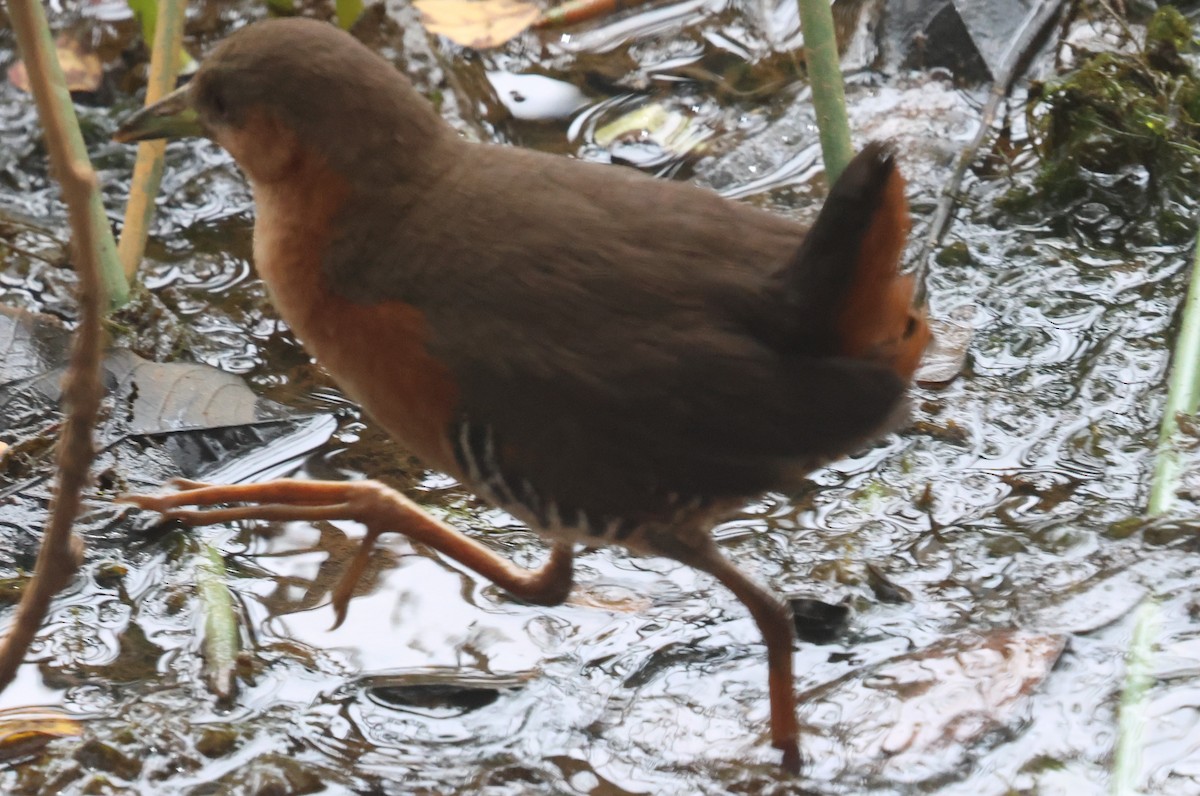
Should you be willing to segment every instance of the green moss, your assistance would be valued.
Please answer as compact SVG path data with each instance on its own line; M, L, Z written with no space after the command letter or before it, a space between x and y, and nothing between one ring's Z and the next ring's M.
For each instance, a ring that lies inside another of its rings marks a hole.
M1168 59L1160 68L1182 64L1179 53L1189 48L1193 42L1193 33L1190 23L1175 6L1165 5L1154 14L1147 26L1146 37L1143 53L1151 62L1164 57Z
M959 240L950 243L937 252L936 259L938 264L946 266L964 266L972 264L974 260L968 247L964 241Z
M1141 183L1158 197L1184 196L1191 192L1200 163L1200 82L1180 53L1194 46L1191 24L1172 6L1163 6L1148 23L1145 44L1138 53L1095 53L1084 59L1077 69L1034 90L1030 113L1034 141L1042 166L1035 182L1039 200L1060 206L1111 190L1116 177L1144 168L1150 179ZM1008 200L1015 210L1025 210L1027 196L1014 195ZM1128 192L1131 181L1125 181L1121 189Z

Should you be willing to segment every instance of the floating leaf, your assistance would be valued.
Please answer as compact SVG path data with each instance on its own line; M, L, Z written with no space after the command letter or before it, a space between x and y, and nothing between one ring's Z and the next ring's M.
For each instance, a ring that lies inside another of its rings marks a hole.
M928 322L934 337L925 353L915 376L915 381L925 387L938 387L947 385L962 372L973 337L973 329L968 325L951 320L932 319Z
M126 433L147 434L198 428L214 428L245 425L261 419L257 397L240 377L206 365L191 363L160 363L150 362L129 351L116 349L105 358L105 370L116 383L119 394L129 398L127 413L123 418Z
M57 708L41 706L25 706L0 711L0 761L9 762L35 754L55 738L79 736L83 730L79 719Z
M1052 671L1066 645L1067 635L1000 630L982 635L968 634L947 638L925 648L867 667L805 694L800 714L802 724L813 729L804 736L805 759L817 761L815 775L826 779L872 777L893 787L937 780L949 771L961 771L977 747L1023 721L1029 700Z
M416 0L414 4L422 14L423 23L429 31L446 37L458 44L476 49L499 46L529 28L538 18L540 13L537 6L518 0Z
M99 57L96 53L86 49L80 41L64 34L59 36L55 42L55 50L69 91L87 93L96 91L100 86L102 75L102 69ZM30 92L28 74L23 61L18 61L8 69L8 78L12 84L26 93Z
M203 656L205 680L210 690L222 704L230 704L238 692L235 676L240 645L240 633L237 613L227 579L223 560L219 551L205 543L197 562L196 585L204 606Z
M712 135L711 131L696 124L693 118L677 110L670 109L658 103L651 103L638 108L597 129L594 136L596 144L607 149L620 142L651 143L670 155L683 156L700 149L704 141Z
M66 360L70 343L70 333L58 319L48 316L0 306L0 385L39 374L62 365Z

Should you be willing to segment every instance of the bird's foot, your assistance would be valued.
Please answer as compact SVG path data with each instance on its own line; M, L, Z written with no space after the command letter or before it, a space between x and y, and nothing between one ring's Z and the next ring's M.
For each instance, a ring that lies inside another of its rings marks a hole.
M214 485L187 479L175 479L170 482L178 491L159 495L122 495L116 501L163 514L164 518L199 526L241 520L285 521L294 520L355 519L362 508L359 494L364 491L383 487L372 482L333 482L280 479L261 483L230 485ZM255 504L218 508L212 506L231 503ZM196 509L182 508L188 506L201 507Z
M178 491L161 495L125 495L118 500L194 526L246 520L311 522L345 520L359 522L368 528L363 543L333 592L332 601L337 616L334 628L344 620L351 596L366 567L377 539L385 531L397 531L417 542L423 543L486 577L515 596L537 604L554 605L564 601L571 587L573 554L571 544L556 544L547 563L539 570L520 569L490 549L424 512L419 506L395 490L375 481L339 482L282 479L255 484L213 485L187 480L172 481Z

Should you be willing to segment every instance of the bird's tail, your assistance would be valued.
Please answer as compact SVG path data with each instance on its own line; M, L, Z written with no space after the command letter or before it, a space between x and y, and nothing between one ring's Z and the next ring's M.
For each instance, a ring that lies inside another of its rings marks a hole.
M804 324L831 342L837 354L885 363L907 381L911 377L931 336L922 311L912 306L913 278L899 273L899 263L910 227L908 207L904 193L905 181L896 167L894 153L885 143L873 142L854 158L836 182L817 219L784 277L789 292L802 306L808 321Z

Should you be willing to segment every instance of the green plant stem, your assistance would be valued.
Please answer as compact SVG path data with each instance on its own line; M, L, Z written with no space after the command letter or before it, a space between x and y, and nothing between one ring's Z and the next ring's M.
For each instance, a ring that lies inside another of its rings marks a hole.
M166 140L142 141L138 146L137 156L118 251L125 278L129 283L133 281L144 253L149 228L155 209L155 198L158 193L162 175ZM154 104L173 89L178 71L187 0L162 0L161 9L155 14L154 35L150 74L146 94L146 105Z
M1146 695L1153 682L1151 658L1158 629L1160 609L1156 601L1149 599L1137 609L1132 639L1126 657L1126 674L1119 708L1118 733L1115 745L1111 787L1112 796L1132 796L1139 793L1139 783L1144 746L1143 731L1145 723L1145 707Z
M798 0L801 24L804 38L805 56L825 168L826 178L829 185L833 184L853 157L848 118L846 109L842 76L830 0Z
M25 3L20 0L9 0L8 5L19 47L31 76L34 69L43 70L48 80L48 91L34 93L38 114L45 127L50 118L61 119L63 140L67 148L64 162L53 161L55 169L71 168L69 164L86 164L90 172L90 163L73 104L57 57L53 38L40 2ZM122 306L128 299L129 287L122 270L98 186L93 185L88 193L86 211L89 216L89 226L95 230L95 249L99 262L102 285L112 308Z
M1179 452L1173 444L1178 425L1178 414L1194 414L1200 401L1200 235L1198 235L1187 297L1183 305L1183 320L1173 353L1167 400L1160 429L1156 466L1148 503L1148 512L1152 515L1159 515L1169 510L1174 502L1181 468Z
M364 0L335 0L335 14L339 26L345 30L349 30L362 14L364 9Z
M210 690L223 702L229 702L236 693L235 673L240 644L239 625L232 595L226 580L226 572L220 551L206 543L202 543L197 565L196 580L204 617L203 648L205 680Z

